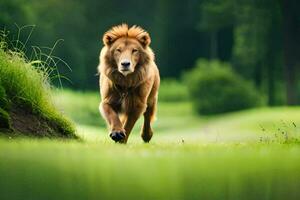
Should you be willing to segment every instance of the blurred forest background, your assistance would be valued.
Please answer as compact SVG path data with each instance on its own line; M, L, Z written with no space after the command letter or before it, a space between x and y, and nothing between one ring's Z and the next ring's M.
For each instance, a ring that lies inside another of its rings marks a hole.
M262 103L270 106L287 104L292 105L299 104L300 94L299 69L300 65L300 1L294 0L189 0L184 2L177 0L128 1L114 0L61 0L0 0L0 28L8 30L12 32L17 31L16 24L20 27L24 25L35 25L34 30L31 35L32 26L23 29L20 36L21 41L26 41L29 34L32 38L27 42L27 46L45 46L52 47L57 40L61 39L65 41L58 44L53 53L64 60L72 68L72 72L65 67L58 66L61 74L67 77L72 81L64 81L63 86L81 90L98 90L98 82L96 72L99 52L102 47L102 36L104 32L114 25L124 23L140 25L150 33L152 38L152 47L156 54L156 58L163 80L173 78L180 82L189 83L188 76L182 74L196 74L195 68L198 68L204 76L199 75L197 79L203 79L207 70L204 65L211 66L216 64L215 71L225 66L227 72L215 72L218 74L222 74L230 80L237 76L239 81L231 83L234 85L245 84L249 90L255 90L255 95L263 98ZM220 80L216 83L216 87L224 85L224 80L218 76ZM196 80L190 84L196 85L203 82ZM203 87L199 94L208 92ZM240 95L234 95L227 98L239 98ZM243 87L236 90L243 91L249 91ZM204 84L212 85L207 79ZM202 112L211 112L208 108ZM217 91L224 91L224 87ZM171 81L167 84L175 83Z

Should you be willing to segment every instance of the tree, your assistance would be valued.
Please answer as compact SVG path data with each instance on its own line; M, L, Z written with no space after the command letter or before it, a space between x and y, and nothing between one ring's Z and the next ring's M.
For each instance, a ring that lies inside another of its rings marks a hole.
M286 86L286 96L288 105L293 105L297 104L296 88L297 80L297 70L300 66L300 18L299 9L300 5L299 1L295 0L282 0L281 5L283 16L283 42L284 62L284 66Z
M200 7L200 22L198 23L198 27L200 31L205 31L209 33L210 37L210 59L216 59L219 57L218 52L219 47L218 34L223 28L233 25L235 21L233 9L234 11L234 1L230 0L216 0L212 1L203 1Z
M217 52L218 40L221 40L215 35L227 27L233 26L233 39L232 56L231 60L236 71L244 77L253 81L258 89L266 92L268 97L268 105L274 105L278 101L276 92L277 90L278 80L281 81L280 70L281 56L281 25L278 1L268 0L261 1L249 0L240 1L232 0L226 0L222 1L218 0L212 1L204 1L201 5L201 10L200 29L209 32L211 36L211 58L218 57Z
M276 105L276 96L277 86L275 80L281 80L277 73L280 69L281 31L280 15L278 3L271 0L260 1L244 1L239 4L239 8L236 13L237 23L235 27L235 42L233 56L234 67L245 77L254 81L258 89L265 89L268 97L268 105Z

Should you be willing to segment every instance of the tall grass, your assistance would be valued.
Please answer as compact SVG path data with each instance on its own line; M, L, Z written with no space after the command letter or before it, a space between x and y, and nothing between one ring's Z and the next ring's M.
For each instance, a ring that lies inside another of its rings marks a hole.
M51 82L52 81L58 79L59 86L62 87L62 79L67 79L65 80L72 82L68 78L61 74L59 68L62 67L66 68L71 71L72 71L71 67L62 59L54 54L55 49L64 39L60 39L55 42L52 47L42 46L32 45L34 46L28 46L28 43L33 32L35 28L35 25L31 25L19 26L15 24L17 28L17 34L12 34L4 29L0 31L0 36L1 40L0 42L0 46L4 51L12 53L23 59L30 64L36 68L34 69L40 70L44 72L44 78L48 79L47 81ZM21 37L25 38L25 42L21 42Z
M46 119L54 122L63 130L65 134L73 134L75 131L71 123L57 111L52 101L50 81L51 74L57 67L57 62L61 59L55 60L52 55L51 55L56 44L55 44L48 55L36 50L40 48L33 47L34 59L30 60L25 53L25 46L29 38L23 43L19 41L20 33L21 29L20 28L16 39L11 41L10 42L8 33L6 31L2 31L0 35L0 84L4 92L1 98L8 102L8 112L10 107L17 107L30 110L35 114L37 114ZM58 72L56 75L60 76Z

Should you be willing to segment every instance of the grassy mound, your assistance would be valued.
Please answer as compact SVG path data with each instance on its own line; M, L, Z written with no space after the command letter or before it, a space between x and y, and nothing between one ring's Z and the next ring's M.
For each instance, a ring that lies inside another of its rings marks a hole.
M73 125L58 112L52 103L50 87L46 73L42 70L33 66L35 61L30 63L26 61L22 53L8 50L5 43L1 40L0 47L0 135L12 136L21 135L43 137L76 137Z

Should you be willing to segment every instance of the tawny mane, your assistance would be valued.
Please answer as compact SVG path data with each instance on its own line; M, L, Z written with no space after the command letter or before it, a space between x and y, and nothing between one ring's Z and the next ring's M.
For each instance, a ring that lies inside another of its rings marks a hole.
M120 38L124 37L136 39L145 47L149 45L151 42L151 40L149 35L145 30L140 27L135 25L129 28L127 24L120 24L122 25L115 26L105 33L103 37L103 42L106 46L110 46L113 42Z

